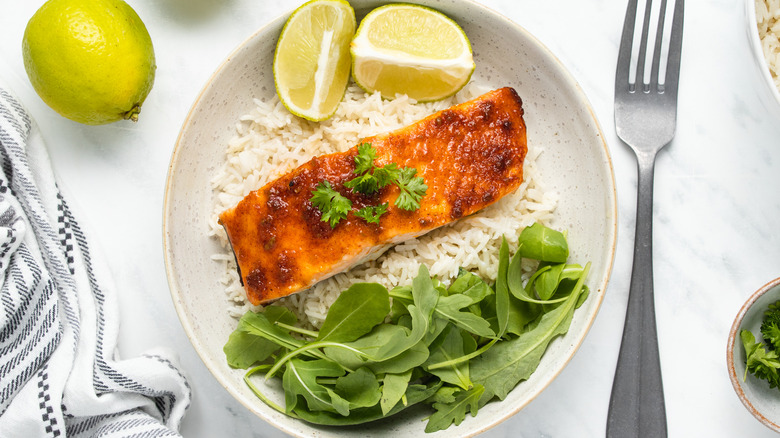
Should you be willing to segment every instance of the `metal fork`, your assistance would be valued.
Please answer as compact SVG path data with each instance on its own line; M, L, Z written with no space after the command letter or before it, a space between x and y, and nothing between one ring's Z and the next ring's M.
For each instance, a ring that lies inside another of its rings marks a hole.
M676 112L683 27L684 0L673 1L671 32L664 32L668 0L662 0L657 14L651 14L653 0L647 0L643 18L638 54L634 53L636 74L630 78L635 24L637 20L637 0L629 0L618 57L615 90L615 121L617 134L636 154L638 166L638 188L634 256L625 324L609 406L606 437L659 437L667 435L666 417L655 316L653 284L652 253L653 174L656 154L675 137ZM658 19L649 79L645 80L651 15ZM665 78L659 78L663 52L667 52ZM663 51L664 37L668 33L668 50Z

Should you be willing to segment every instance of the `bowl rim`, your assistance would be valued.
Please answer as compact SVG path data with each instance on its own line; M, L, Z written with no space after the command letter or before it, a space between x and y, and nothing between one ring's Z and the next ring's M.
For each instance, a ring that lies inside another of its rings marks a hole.
M764 425L776 431L780 432L780 425L769 419L758 410L746 395L741 384L741 378L737 374L734 359L734 349L741 345L737 340L739 337L739 331L745 316L748 311L756 302L760 298L766 293L780 286L780 276L768 282L762 286L755 292L751 296L741 307L733 322L729 333L726 351L727 366L730 380L737 395L740 400L750 413Z
M178 158L182 150L181 144L204 96L212 87L217 77L222 74L225 69L235 56L245 48L248 43L268 28L281 25L277 22L284 22L293 10L289 10L268 21L244 39L227 54L208 77L194 98L180 127L169 162L165 181L162 214L162 244L164 263L169 292L177 317L188 340L199 358L210 374L228 394L250 412L263 421L288 434L295 434L295 432L284 427L259 414L246 403L240 395L232 389L230 382L217 372L217 365L214 360L210 358L206 345L196 336L197 332L191 320L185 317L186 311L184 303L181 299L183 295L175 273L171 247L172 246L169 219L173 194L174 181L178 163Z
M469 433L457 436L473 437L495 427L514 416L542 393L560 375L576 354L590 331L601 308L613 270L616 256L618 239L618 221L617 189L613 161L605 135L592 104L579 83L568 68L552 51L527 29L499 12L473 0L462 0L472 7L484 10L497 19L514 28L556 64L562 80L570 85L590 116L605 157L603 165L608 171L609 194L606 229L611 239L604 251L607 255L604 264L603 279L594 286L591 296L597 300L593 312L583 323L583 335L573 340L570 351L558 368L528 399L505 411L492 422L488 422ZM199 105L207 92L211 89L216 78L221 75L237 54L243 50L254 39L269 29L283 24L296 7L292 7L263 25L242 41L227 55L208 78L194 99L183 121L172 152L164 189L162 232L165 269L172 300L178 317L188 339L209 373L231 396L259 419L283 432L296 436L301 436L301 432L260 412L233 387L233 383L219 372L216 364L209 356L206 346L195 337L196 331L191 321L184 317L186 310L181 299L182 294L174 272L171 250L169 217L173 193L173 181L178 159L182 149L181 144ZM392 0L376 0L382 3L392 3Z
M769 65L763 51L759 37L755 3L758 0L745 0L745 12L748 24L747 31L750 47L754 57L760 60L761 67L761 75L766 83L771 89L776 103L780 108L780 91L775 84L770 72Z

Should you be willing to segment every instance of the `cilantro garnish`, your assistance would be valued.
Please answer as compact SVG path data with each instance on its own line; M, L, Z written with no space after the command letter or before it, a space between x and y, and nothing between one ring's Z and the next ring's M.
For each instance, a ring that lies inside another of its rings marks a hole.
M385 203L379 205L373 206L367 206L360 209L355 212L355 216L359 217L363 219L369 223L374 223L378 224L381 216L386 212L389 205L386 201Z
M426 193L428 188L422 177L416 177L417 169L406 167L401 169L400 176L396 181L396 183L400 189L400 194L394 204L400 208L410 211L414 211L420 208L420 200Z
M378 182L376 177L369 173L357 177L350 180L345 183L345 187L352 189L360 193L366 194L370 195L378 191L380 187L379 188Z
M357 174L358 176L346 182L344 186L354 190L359 193L370 195L377 192L380 189L392 183L398 179L400 172L396 163L391 163L382 167L378 167L374 165L376 154L375 148L369 143L363 143L358 148L358 155L354 157L355 167L353 173Z
M376 157L376 149L369 143L362 143L358 148L358 154L354 157L356 177L344 183L345 187L361 194L370 195L391 184L397 185L401 191L393 204L399 208L409 211L414 211L420 208L420 201L427 191L427 187L422 177L416 176L418 169L409 167L399 168L395 162L379 167L374 164ZM324 181L319 184L313 194L311 201L322 213L322 221L328 221L332 228L352 210L352 205L349 200L334 190L328 182ZM354 214L369 223L378 223L380 217L387 211L388 203L375 206L367 206L357 210Z
M373 176L376 180L379 187L381 188L393 183L393 182L397 181L400 175L401 169L399 169L396 163L391 163L379 168L374 167Z
M358 154L355 158L355 173L360 175L345 183L345 186L363 194L371 194L388 185L395 184L399 187L400 193L394 204L399 208L409 211L420 209L420 201L428 190L423 178L416 176L417 169L409 167L399 168L396 163L391 163L379 168L373 164L376 156L375 149L368 143L363 143L358 148Z
M314 206L318 208L322 213L321 220L328 222L333 229L340 220L344 219L352 208L352 204L350 200L342 195L334 189L328 181L323 181L318 184L316 188L312 193L310 200Z
M354 158L355 164L355 168L354 173L358 174L362 174L371 171L374 167L374 161L376 157L375 148L369 143L363 143L358 146L358 155Z

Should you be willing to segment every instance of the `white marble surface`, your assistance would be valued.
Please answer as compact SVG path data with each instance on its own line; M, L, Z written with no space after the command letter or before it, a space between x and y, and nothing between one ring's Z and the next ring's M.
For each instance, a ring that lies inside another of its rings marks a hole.
M686 14L677 135L671 145L659 154L656 168L654 238L656 307L670 436L757 437L773 434L745 410L732 390L726 370L726 338L734 316L753 290L780 274L780 120L767 115L760 104L761 84L755 84L742 20L742 0L688 0ZM43 1L5 1L0 14L0 75L29 109L44 134L56 170L80 213L80 218L108 257L122 305L119 354L126 358L160 346L176 351L194 389L194 398L181 430L185 437L250 436L283 436L280 432L245 410L213 379L194 351L179 323L170 298L163 263L161 231L163 192L168 164L180 126L199 90L225 56L258 28L299 3L246 0L128 0L146 23L154 42L158 65L156 81L138 124L120 123L97 127L82 126L57 116L35 95L24 72L20 48L25 23ZM611 282L599 314L584 344L564 371L544 393L514 417L484 434L490 437L514 436L533 437L603 436L612 381L623 324L631 265L636 188L635 159L614 133L612 100L616 54L626 1L606 0L481 0L486 5L525 27L553 51L579 82L595 108L613 156L619 199L619 242Z

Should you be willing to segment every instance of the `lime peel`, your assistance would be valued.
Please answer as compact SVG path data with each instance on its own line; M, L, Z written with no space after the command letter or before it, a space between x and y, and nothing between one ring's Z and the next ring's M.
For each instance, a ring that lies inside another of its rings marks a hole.
M140 111L141 109L139 104L136 104L127 112L122 117L126 120L130 120L133 122L137 122L139 118Z
M352 74L356 83L368 92L380 92L384 98L393 98L399 93L421 102L439 100L453 95L468 83L475 68L470 42L458 24L440 12L424 6L405 4L390 4L372 10L362 21L351 44L352 63Z
M48 0L30 19L23 35L22 50L25 69L33 87L43 101L60 115L80 123L94 125L110 123L124 119L137 120L141 106L153 86L156 67L153 45L147 29L132 7L122 0ZM84 33L84 28L93 31Z
M351 68L349 45L357 26L354 11L349 3L343 0L312 0L302 5L292 13L283 27L275 50L273 68L275 86L281 102L294 115L313 121L320 121L329 118L337 109L347 89Z

